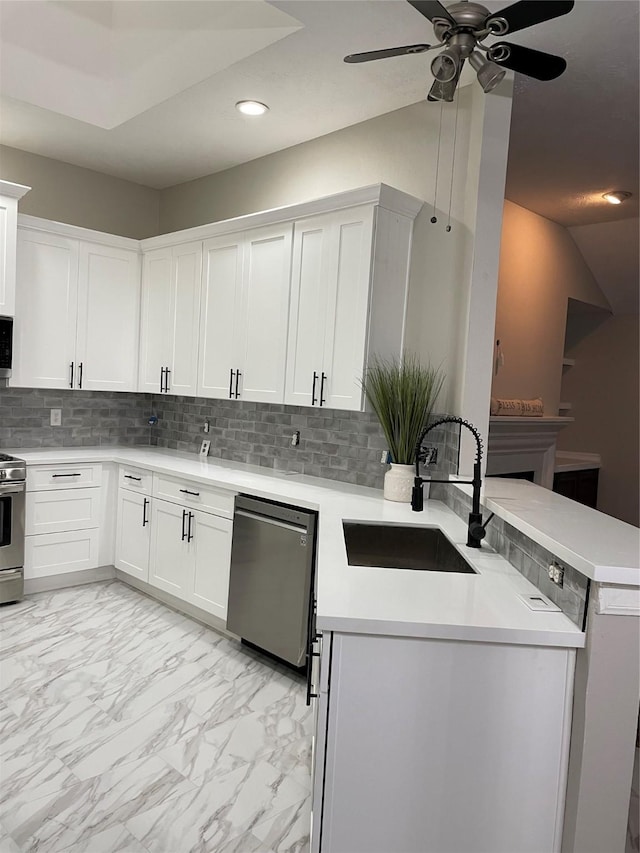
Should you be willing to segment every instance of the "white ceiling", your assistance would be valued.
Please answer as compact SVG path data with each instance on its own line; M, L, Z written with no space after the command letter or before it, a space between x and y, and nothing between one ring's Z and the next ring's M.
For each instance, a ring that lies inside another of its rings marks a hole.
M421 100L430 86L429 54L401 57L352 67L341 62L346 53L434 39L429 22L402 0L63 0L0 0L0 119L0 143L160 188L227 168ZM566 56L570 67L559 80L544 83L517 76L507 190L509 199L567 226L638 216L638 0L578 0L572 14L513 35L513 41ZM272 110L258 121L238 114L234 102L247 97L267 102ZM617 207L605 204L600 195L609 188L634 191L633 200ZM485 4L492 11L508 4L491 0Z

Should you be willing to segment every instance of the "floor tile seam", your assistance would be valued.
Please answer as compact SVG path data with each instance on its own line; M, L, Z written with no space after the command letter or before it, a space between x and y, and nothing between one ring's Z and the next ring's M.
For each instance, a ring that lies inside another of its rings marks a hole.
M254 834L254 830L259 829L264 824L275 821L278 817L295 808L297 814L298 809L306 803L310 798L310 793L305 798L290 805L282 809L279 809L262 820L252 824L247 830L234 838L228 840L231 841L236 840L249 833Z

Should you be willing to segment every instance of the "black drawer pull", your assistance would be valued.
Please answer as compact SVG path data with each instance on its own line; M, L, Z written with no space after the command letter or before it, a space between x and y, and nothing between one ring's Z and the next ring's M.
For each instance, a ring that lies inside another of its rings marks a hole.
M137 477L132 475L124 475L124 477L129 479L137 481L141 481L142 479L141 477Z
M63 474L52 474L52 478L59 478L74 477L78 477L82 476L81 473L67 473Z
M187 489L180 489L179 492L187 494L193 496L200 496L200 492L194 492Z

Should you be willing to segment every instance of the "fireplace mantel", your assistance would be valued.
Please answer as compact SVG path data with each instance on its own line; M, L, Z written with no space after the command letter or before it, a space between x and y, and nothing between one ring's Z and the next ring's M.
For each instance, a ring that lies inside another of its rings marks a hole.
M571 417L552 416L536 417L506 417L495 416L490 418L487 457L487 475L507 474L533 470L534 482L549 489L553 488L557 434L575 419Z

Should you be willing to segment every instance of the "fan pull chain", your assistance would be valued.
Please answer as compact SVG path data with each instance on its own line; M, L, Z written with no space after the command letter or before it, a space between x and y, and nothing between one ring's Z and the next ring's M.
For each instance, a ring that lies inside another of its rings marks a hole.
M457 134L459 107L460 93L458 89L456 93L456 111L454 128L453 151L452 156L451 173L449 197L447 226L445 230L450 233L451 229L451 218L452 200L454 177L456 150Z
M433 209L433 214L430 221L434 224L437 223L436 210L439 173L439 168L441 144L443 116L443 101L440 99L440 108L439 125L438 142L436 163L434 196Z

